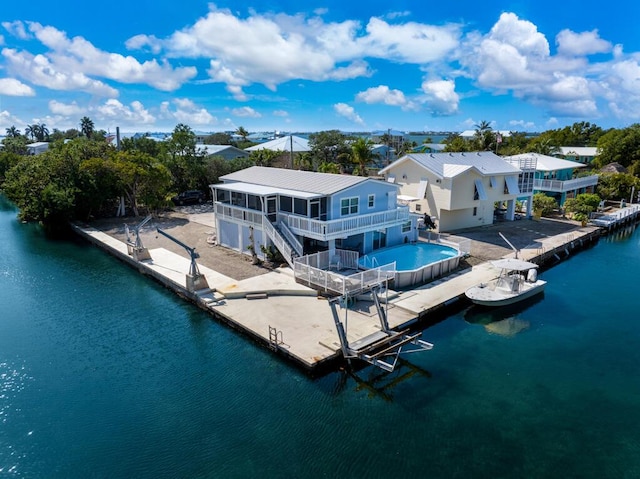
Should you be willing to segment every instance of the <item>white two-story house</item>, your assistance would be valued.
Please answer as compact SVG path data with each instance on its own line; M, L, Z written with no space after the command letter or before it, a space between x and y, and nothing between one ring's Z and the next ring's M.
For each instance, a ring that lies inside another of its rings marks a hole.
M220 177L221 183L210 186L213 194L218 244L246 254L253 251L260 257L264 257L264 248L276 247L290 264L298 257L321 251L350 250L365 254L375 249L417 240L416 216L409 213L409 208L397 204L398 185L376 179L363 177L254 166Z
M412 212L428 215L436 220L439 231L451 231L465 228L493 224L495 211L500 211L506 220L512 220L515 216L516 199L524 194L531 194L532 190L535 165L524 165L524 169L506 162L500 157L491 152L468 152L464 153L414 153L406 155L380 171L387 181L400 185L400 198L409 204Z

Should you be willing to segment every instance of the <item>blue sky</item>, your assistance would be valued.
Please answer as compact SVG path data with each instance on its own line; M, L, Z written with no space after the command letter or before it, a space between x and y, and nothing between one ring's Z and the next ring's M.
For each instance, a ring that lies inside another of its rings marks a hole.
M210 3L196 1L134 0L84 4L69 0L34 2L5 2L2 7L0 34L0 134L13 125L21 129L32 123L45 123L49 129L78 128L81 117L90 116L97 129L131 131L169 131L181 122L200 132L234 130L241 125L249 131L317 131L322 130L367 131L391 128L408 131L461 131L488 120L496 130L543 131L587 120L604 128L628 126L640 120L640 37L637 33L640 2L618 1L614 7L590 0L477 2L416 0L316 1L255 0L250 6L226 0Z

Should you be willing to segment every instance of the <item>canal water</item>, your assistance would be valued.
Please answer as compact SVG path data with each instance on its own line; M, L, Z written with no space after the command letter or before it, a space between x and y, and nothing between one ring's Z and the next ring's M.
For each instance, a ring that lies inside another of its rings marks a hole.
M80 241L49 241L37 226L19 223L15 209L0 198L0 477L51 478L404 477L459 478L607 478L640 477L640 323L638 319L637 280L640 269L640 233L633 232L609 238L542 273L548 283L544 298L495 314L467 307L424 331L424 338L436 344L432 351L411 355L390 375L367 367L354 374L338 372L313 380L108 255Z

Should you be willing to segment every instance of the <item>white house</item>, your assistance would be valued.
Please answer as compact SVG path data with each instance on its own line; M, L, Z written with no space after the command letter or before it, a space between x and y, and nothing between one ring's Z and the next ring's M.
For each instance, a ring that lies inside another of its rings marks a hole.
M515 218L516 199L523 194L531 194L532 190L535 166L527 164L524 170L505 161L500 157L490 152L469 152L467 153L414 153L406 155L380 171L388 182L400 185L400 199L409 203L412 212L435 217L440 231L451 231L465 228L493 224L495 211L503 215L509 221Z
M397 205L398 185L375 179L363 177L254 166L220 177L221 183L210 186L213 193L218 244L246 254L253 250L260 257L264 257L265 248L276 247L291 265L294 258L321 251L350 250L363 254L382 247L417 240L416 215L410 215L409 207Z
M27 145L26 146L27 150L27 154L32 155L37 155L42 153L48 150L49 146L49 142L34 142Z
M590 164L597 155L598 154L597 147L574 147L576 146L568 147L559 147L559 155L563 157L564 159L581 163L586 164Z

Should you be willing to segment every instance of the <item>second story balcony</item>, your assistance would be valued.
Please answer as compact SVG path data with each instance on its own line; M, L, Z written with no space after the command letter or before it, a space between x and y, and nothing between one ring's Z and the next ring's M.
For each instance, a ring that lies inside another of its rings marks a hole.
M598 175L593 175L569 180L539 179L534 179L534 190L543 191L561 193L594 186L598 183Z
M283 222L294 234L322 241L327 241L340 238L344 238L352 235L403 224L411 220L408 206L399 206L391 210L367 214L357 215L331 220L324 221L281 212L277 213L277 222ZM253 224L257 226L262 225L262 212L241 207L215 202L215 214L221 219L229 219L239 222Z

